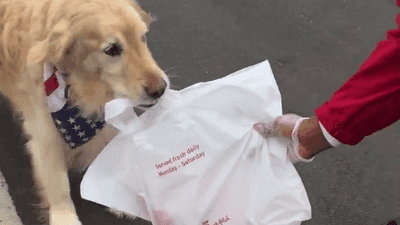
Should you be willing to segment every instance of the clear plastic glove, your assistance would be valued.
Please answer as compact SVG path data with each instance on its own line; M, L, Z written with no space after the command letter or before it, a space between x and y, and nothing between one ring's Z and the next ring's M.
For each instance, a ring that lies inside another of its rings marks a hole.
M311 162L314 158L306 159L300 156L299 152L306 152L304 146L299 143L298 132L299 127L302 121L310 118L306 117L302 117L294 114L284 114L286 115L279 116L273 121L268 124L262 123L258 123L254 125L255 130L261 135L265 138L272 136L280 136L285 138L289 140L287 156L292 163L303 162Z

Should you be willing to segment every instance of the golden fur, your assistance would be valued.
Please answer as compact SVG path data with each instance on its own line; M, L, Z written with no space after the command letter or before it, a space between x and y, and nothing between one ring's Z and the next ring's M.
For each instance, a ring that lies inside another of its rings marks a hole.
M128 0L0 0L0 83L0 91L10 99L16 109L22 112L25 121L23 125L24 131L31 137L28 146L32 161L34 178L44 200L43 205L49 208L50 224L80 224L69 194L68 167L87 167L104 146L117 132L108 125L92 140L79 149L72 156L65 143L54 126L47 106L44 88L43 71L45 63L49 63L59 69L65 75L66 83L70 85L71 101L80 108L85 116L92 115L103 116L103 104L115 98L122 97L134 100L139 104L154 104L157 100L156 93L162 93L167 86L164 74L152 57L144 38L152 18L135 3ZM112 56L105 54L105 49L114 42L123 48L122 55Z

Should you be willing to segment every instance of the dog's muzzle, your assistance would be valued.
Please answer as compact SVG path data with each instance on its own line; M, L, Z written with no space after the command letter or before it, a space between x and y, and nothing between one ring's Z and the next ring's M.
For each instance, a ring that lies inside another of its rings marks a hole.
M143 101L135 107L134 108L135 112L139 115L140 115L148 109L152 107L157 104L160 99L164 94L165 92L169 87L169 80L167 76L164 76L164 78L162 82L162 85L158 85L158 87L152 90L149 87L145 86L144 88L145 92L144 101Z
M150 98L155 99L159 99L165 92L168 86L167 82L163 79L163 84L156 88L157 89L152 90L149 87L145 86L144 89L146 93Z

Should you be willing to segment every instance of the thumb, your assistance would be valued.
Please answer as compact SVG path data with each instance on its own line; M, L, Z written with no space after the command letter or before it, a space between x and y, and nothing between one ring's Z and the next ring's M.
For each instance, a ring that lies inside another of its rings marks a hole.
M277 135L291 139L292 139L292 133L296 124L296 122L302 118L301 116L294 114L286 114L276 118L275 122L278 124L276 125Z

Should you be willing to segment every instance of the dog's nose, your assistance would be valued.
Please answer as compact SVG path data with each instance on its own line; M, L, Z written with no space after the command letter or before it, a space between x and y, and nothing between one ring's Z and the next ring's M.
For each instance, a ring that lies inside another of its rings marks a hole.
M167 87L167 84L165 80L163 80L162 85L160 85L156 88L153 89L153 90L147 86L144 87L145 91L151 98L156 99L160 98L164 93Z

